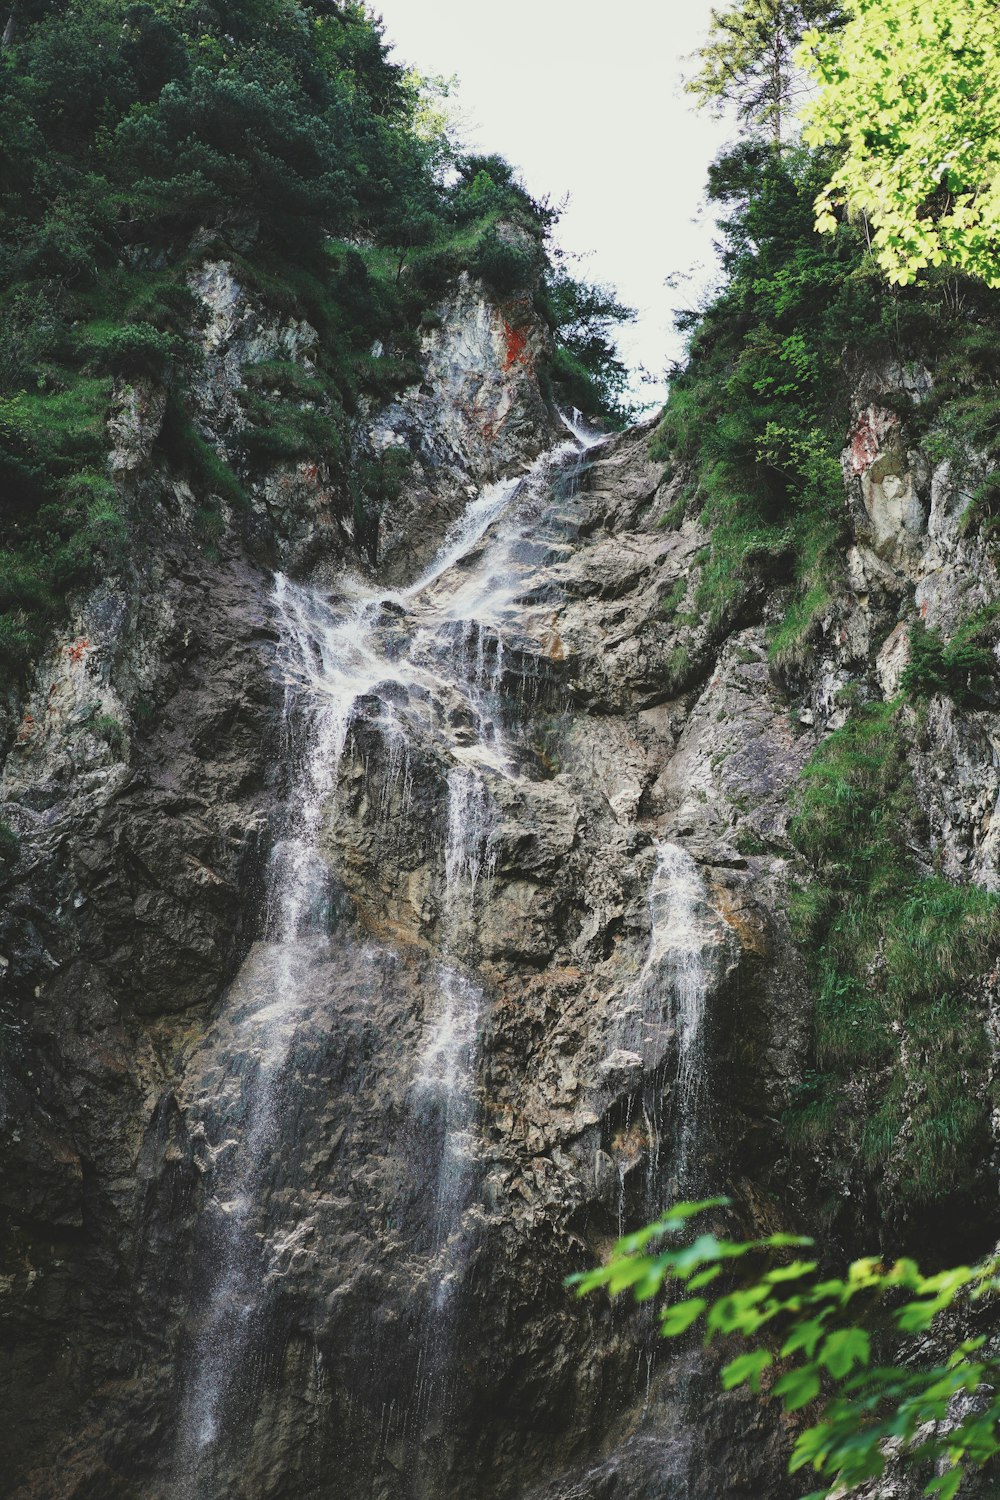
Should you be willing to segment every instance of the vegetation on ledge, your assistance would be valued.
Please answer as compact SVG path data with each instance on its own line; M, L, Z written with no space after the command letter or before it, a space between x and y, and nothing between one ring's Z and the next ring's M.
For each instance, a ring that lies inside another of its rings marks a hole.
M383 399L414 378L421 322L461 271L479 278L499 296L533 300L555 335L555 391L606 419L621 420L626 371L615 354L610 330L626 313L606 291L579 283L550 257L546 241L557 214L528 195L503 159L456 153L417 80L389 59L380 24L359 0L147 0L17 0L0 52L0 148L4 161L0 227L0 466L5 522L0 558L0 685L23 677L70 591L119 566L128 531L122 498L106 473L106 424L116 381L149 380L170 393L170 415L158 451L190 476L206 518L239 501L255 466L308 454L328 468L347 506L366 515L379 501L352 459L349 422L364 394ZM200 304L187 282L209 259L227 259L241 282L278 313L306 320L319 332L313 380L287 369L254 371L245 390L246 440L227 466L196 431L189 393L197 368Z
M772 658L779 667L800 656L842 575L846 536L846 512L840 458L850 420L853 372L863 364L929 362L936 370L935 389L919 409L901 398L914 437L926 438L937 457L947 457L978 486L981 520L989 521L1000 460L1000 295L977 282L937 273L920 286L889 289L868 251L862 226L843 221L831 235L817 236L813 223L813 201L830 170L824 157L795 146L778 153L765 143L749 139L722 156L710 170L709 199L719 207L724 284L702 309L678 316L688 338L688 357L672 374L670 395L653 445L654 455L683 463L692 475L687 502L711 530L711 553L701 570L694 599L716 624L732 618L764 582L790 585L787 612L772 641Z
M996 130L988 83L997 37L996 19L980 0L887 1L736 0L714 15L690 90L705 102L734 108L745 135L711 167L708 196L719 212L721 285L702 307L679 318L688 340L653 446L655 456L678 460L691 479L663 524L694 512L711 535L692 595L719 633L778 593L785 611L771 629L770 661L780 682L792 683L847 592L845 565L850 536L841 456L865 372L900 421L904 445L950 466L950 482L968 497L961 528L993 545L1000 513L1000 268L994 234ZM898 701L864 705L816 751L806 770L792 839L812 878L795 895L795 924L811 967L816 996L814 1063L786 1123L834 1172L871 1192L884 1223L929 1203L968 1203L982 1191L988 1157L990 1096L985 995L1000 946L998 898L938 870L913 778L929 698L940 694L965 711L996 706L996 608L976 611L947 638L917 619ZM790 139L786 121L805 65L821 86L808 108L810 148Z

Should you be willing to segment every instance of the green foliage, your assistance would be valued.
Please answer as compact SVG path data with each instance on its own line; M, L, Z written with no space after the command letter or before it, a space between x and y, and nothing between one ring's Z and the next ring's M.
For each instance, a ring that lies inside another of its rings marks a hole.
M686 686L690 677L692 668L692 658L689 648L683 645L677 645L670 650L665 666L666 685L669 691L679 692Z
M157 447L175 469L187 477L195 491L204 495L216 495L238 509L246 508L249 502L244 489L233 470L223 460L215 448L198 433L178 393L172 392L168 398L162 426L157 441Z
M945 694L962 706L981 707L993 698L993 683L997 670L997 658L991 645L981 644L984 636L994 635L1000 607L992 606L975 614L961 626L950 642L945 642L937 629L928 629L921 619L910 630L910 660L902 675L901 689L914 702L937 693Z
M353 519L355 541L373 563L376 559L380 516L384 507L398 498L412 463L412 456L408 450L393 444L375 456L362 456L356 461L352 477Z
M715 625L733 617L766 585L790 584L789 613L776 629L770 655L776 668L788 673L804 660L819 621L835 599L843 549L845 512L840 456L851 415L852 371L861 362L926 360L936 369L931 398L906 416L929 446L951 460L956 480L973 474L980 488L967 524L991 527L1000 456L1000 300L984 286L940 273L921 287L890 291L879 276L860 228L841 222L829 237L814 234L813 201L829 175L829 164L820 156L790 147L780 154L751 140L724 154L710 169L709 198L718 208L724 281L704 308L677 317L689 340L686 362L672 373L670 394L653 446L654 456L675 459L692 477L673 507L674 517L695 509L711 532L711 550L696 587L696 604Z
M121 755L124 749L125 741L124 729L121 723L115 716L107 714L99 714L91 721L89 728L94 735L105 742L115 755Z
M682 576L677 578L672 587L660 601L660 611L666 621L672 621L676 616L687 595L687 578Z
M344 465L347 440L342 413L335 408L332 412L309 404L283 399L273 399L253 391L242 393L241 404L248 423L240 431L238 440L246 460L251 464L264 466L283 461L293 461L307 456L338 469Z
M777 667L786 667L799 662L825 612L832 602L832 595L826 582L820 579L810 585L802 595L793 601L780 624L773 634L769 646L769 658Z
M119 322L109 320L88 324L79 337L79 346L87 365L95 370L130 379L147 378L163 381L192 358L191 340L145 324Z
M848 22L840 34L809 33L801 56L821 88L807 108L805 137L811 144L842 147L828 182L816 198L816 225L821 231L836 232L838 206L867 215L875 230L872 249L891 282L907 285L930 266L951 265L1000 287L1000 105L995 84L1000 71L1000 16L991 0L852 0Z
M4 545L0 552L0 684L16 682L25 675L51 623L58 617L65 592L89 578L97 566L112 566L120 553L125 532L118 495L102 471L105 452L105 421L111 386L105 378L81 377L67 389L46 391L35 388L0 396L0 483L3 487Z
M389 59L380 23L360 1L258 0L238 5L231 0L75 0L59 5L17 0L0 71L0 480L4 507L0 671L7 687L23 678L70 590L119 560L126 535L121 502L107 475L107 423L114 381L147 381L167 389L169 402L157 454L187 477L195 491L202 536L219 532L219 499L238 510L261 467L308 458L323 466L348 512L354 495L350 427L364 397L386 400L416 378L420 319L463 270L482 279L497 296L527 303L556 275L545 246L556 212L530 196L502 157L456 154L446 127L420 83ZM247 372L241 445L230 444L228 464L195 429L189 412L204 308L186 281L208 259L226 259L245 288L279 313L311 324L319 334L308 368L281 359ZM593 406L619 377L612 359L589 366ZM378 482L363 491L368 530L377 525ZM559 305L556 330L576 315Z
M827 1500L886 1473L887 1451L897 1451L929 1495L954 1496L968 1472L1000 1454L1000 1359L984 1350L983 1336L957 1342L944 1331L947 1355L938 1362L912 1350L912 1339L938 1330L950 1310L993 1304L1000 1285L1000 1264L995 1259L924 1275L911 1259L885 1264L872 1258L853 1261L844 1276L829 1276L810 1253L813 1242L800 1236L774 1234L747 1241L731 1241L706 1230L678 1245L692 1218L725 1207L725 1199L675 1205L656 1223L619 1241L605 1266L569 1278L580 1296L604 1287L613 1296L629 1290L639 1303L670 1294L659 1316L662 1335L674 1338L700 1327L706 1344L736 1336L750 1346L723 1365L720 1379L725 1390L744 1385L777 1401L790 1414L822 1401L820 1411L796 1439L787 1465L791 1474L810 1469L822 1484L807 1500Z
M884 1208L890 1199L908 1205L930 1202L974 1189L989 1129L983 1060L988 1054L983 1024L969 998L978 978L991 968L1000 949L1000 899L984 891L918 872L911 852L923 825L907 764L901 706L881 703L860 709L819 747L805 769L800 811L789 830L813 877L795 893L793 911L796 933L810 959L817 994L815 1051L822 1078L789 1118L790 1133L815 1142L824 1133L852 1138L861 1163L879 1180ZM866 1097L852 1137L850 1104L863 1077Z
M469 271L500 295L505 296L530 287L538 271L538 256L529 244L519 244L501 235L497 228L493 228L481 237L470 260Z
M766 130L779 146L782 139L783 123L792 107L796 88L795 51L809 28L819 25L831 27L842 19L842 8L825 0L737 0L724 9L712 8L709 35L696 55L702 67L686 84L687 91L718 114L733 105L744 128Z
M605 418L613 427L621 427L635 414L627 395L629 372L616 350L614 329L635 320L635 312L620 302L611 286L589 283L570 274L563 257L556 255L554 267L536 299L536 305L555 335L555 351L550 374L559 399L565 404Z
M674 372L668 403L654 443L655 456L675 458L696 474L702 519L712 528L712 552L698 583L696 603L716 624L737 610L759 577L790 578L801 601L778 649L784 653L817 613L818 587L829 585L844 512L839 456L849 415L850 388L839 367L842 348L866 343L881 319L876 289L863 272L862 248L852 228L845 226L834 242L819 240L812 231L812 201L822 174L817 162L792 151L780 159L767 148L750 143L730 152L711 168L709 194L723 214L725 286L702 312L680 318L689 335L687 364Z

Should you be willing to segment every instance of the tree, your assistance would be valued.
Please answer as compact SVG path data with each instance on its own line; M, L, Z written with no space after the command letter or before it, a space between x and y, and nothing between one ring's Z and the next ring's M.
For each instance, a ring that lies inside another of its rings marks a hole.
M569 1278L581 1296L603 1286L613 1295L630 1289L637 1301L646 1302L667 1289L680 1288L680 1300L669 1300L659 1317L662 1335L674 1338L702 1325L707 1343L716 1337L741 1336L749 1347L725 1363L720 1375L725 1390L744 1385L779 1400L789 1414L823 1401L818 1418L798 1434L789 1463L790 1473L810 1468L824 1481L806 1500L828 1500L886 1472L886 1445L893 1442L907 1463L921 1467L925 1494L952 1500L969 1468L984 1465L1000 1451L1000 1355L985 1350L985 1334L957 1342L946 1335L934 1340L938 1317L963 1303L969 1308L986 1307L1000 1285L1000 1262L997 1258L924 1276L912 1260L901 1259L888 1266L875 1259L856 1260L842 1277L827 1276L815 1258L807 1258L811 1240L781 1233L738 1243L704 1231L688 1243L675 1243L693 1217L725 1207L725 1198L676 1205L656 1223L619 1241L606 1266ZM742 1281L730 1274L743 1262L752 1268ZM947 1349L943 1359L927 1358L936 1345ZM726 1286L720 1295L709 1296L709 1287Z
M784 123L797 91L795 54L808 29L819 24L834 26L841 15L840 7L821 0L737 0L726 10L713 9L708 39L696 55L701 62L701 71L685 83L686 90L719 114L732 103L743 126L751 131L763 130L770 134L776 147L782 144Z
M579 408L600 413L615 425L622 425L635 414L628 397L629 371L616 348L615 329L636 319L636 312L619 301L613 287L591 283L573 276L565 267L566 255L556 250L554 267L546 278L540 305L556 340L552 372L561 397Z
M1000 287L1000 10L993 0L851 0L850 21L836 36L815 29L806 34L799 57L821 88L805 111L805 139L814 146L835 145L844 153L816 204L816 228L828 232L836 225L838 207L868 217L874 227L873 250L892 283L911 284L927 266L950 265Z

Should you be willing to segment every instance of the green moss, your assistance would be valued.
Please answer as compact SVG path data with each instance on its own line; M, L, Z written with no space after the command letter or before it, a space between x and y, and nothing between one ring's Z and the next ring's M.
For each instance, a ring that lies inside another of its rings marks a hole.
M812 875L794 894L792 912L796 934L811 962L816 991L815 1046L817 1066L823 1070L823 1104L804 1121L792 1111L788 1122L791 1133L844 1134L834 1103L844 1104L847 1088L865 1082L867 1105L860 1133L859 1159L864 1168L881 1177L891 1165L898 1195L911 1204L929 1202L969 1188L976 1178L989 1120L984 1062L989 1052L983 1024L968 998L1000 954L1000 899L978 888L917 872L910 850L924 829L907 764L901 705L880 704L861 709L817 750L805 770L800 812L789 830Z
M697 609L713 630L736 618L760 569L780 562L788 552L788 533L782 528L756 523L752 517L743 516L734 508L727 507L728 514L716 509L717 520L711 531L711 545L697 578L694 599Z

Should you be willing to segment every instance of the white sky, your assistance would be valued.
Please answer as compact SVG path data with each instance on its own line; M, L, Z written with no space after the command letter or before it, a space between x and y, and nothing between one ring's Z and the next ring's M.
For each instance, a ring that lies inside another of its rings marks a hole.
M671 309L694 300L713 268L711 218L692 223L701 205L707 167L727 136L727 126L695 111L681 89L681 74L708 29L710 0L464 0L372 0L400 60L426 73L458 76L457 104L466 141L476 149L499 152L514 164L534 197L571 198L556 235L565 249L590 255L575 270L589 279L615 284L621 300L637 309L640 320L620 338L625 359L658 377L681 348L671 325ZM696 271L696 280L689 287L666 288L665 277ZM644 394L646 399L662 399L662 384Z

